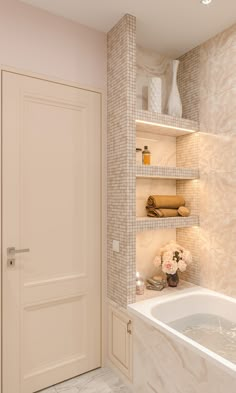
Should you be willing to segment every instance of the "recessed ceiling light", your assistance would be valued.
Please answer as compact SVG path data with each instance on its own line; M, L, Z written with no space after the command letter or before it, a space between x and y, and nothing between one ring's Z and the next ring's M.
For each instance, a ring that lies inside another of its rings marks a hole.
M212 1L213 0L200 0L200 2L204 5L210 5Z

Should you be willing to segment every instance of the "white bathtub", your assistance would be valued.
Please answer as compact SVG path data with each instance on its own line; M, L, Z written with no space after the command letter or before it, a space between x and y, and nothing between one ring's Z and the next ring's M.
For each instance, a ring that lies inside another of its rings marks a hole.
M182 343L184 345L199 353L202 357L215 363L236 378L236 362L229 360L225 357L221 356L214 347L210 349L189 337L184 334L180 328L173 327L173 325L180 326L187 319L188 323L192 320L196 322L196 318L210 318L216 317L225 320L231 324L236 326L236 299L199 287L193 287L195 288L185 289L178 293L169 294L142 301L128 306L130 311L156 328ZM236 352L236 341L232 341L233 343L231 349ZM236 327L235 334L236 336Z

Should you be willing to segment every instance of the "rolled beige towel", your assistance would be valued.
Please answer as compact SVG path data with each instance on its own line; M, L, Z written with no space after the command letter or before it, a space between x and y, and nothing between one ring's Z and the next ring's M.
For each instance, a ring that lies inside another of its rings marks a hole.
M188 217L190 215L190 211L187 207L183 206L181 206L180 208L179 206L178 213L179 215L183 217Z
M159 209L162 215L162 217L177 217L178 215L178 210L176 209Z
M147 206L146 208L147 210L147 216L152 217L162 217L162 214L160 210L158 209L157 209L150 207Z
M180 207L185 205L185 200L183 196L179 195L174 196L164 195L150 195L147 202L147 206L159 209L177 209Z
M177 217L178 215L178 209L159 209L151 208L147 207L147 216L150 217L166 218L167 217Z

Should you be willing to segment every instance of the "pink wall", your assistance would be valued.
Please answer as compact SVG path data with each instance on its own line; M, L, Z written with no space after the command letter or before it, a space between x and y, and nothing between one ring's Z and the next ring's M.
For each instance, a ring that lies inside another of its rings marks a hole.
M0 64L11 66L26 70L80 83L84 85L101 88L105 88L106 84L106 35L58 16L53 15L15 0L0 0Z

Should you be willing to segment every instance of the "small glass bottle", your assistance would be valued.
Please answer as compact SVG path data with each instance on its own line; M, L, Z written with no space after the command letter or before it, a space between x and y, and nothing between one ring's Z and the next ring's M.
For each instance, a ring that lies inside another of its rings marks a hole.
M144 146L144 149L142 153L142 159L143 165L151 165L151 153L148 149L148 146Z
M138 165L142 165L142 149L140 148L136 148L136 164Z

